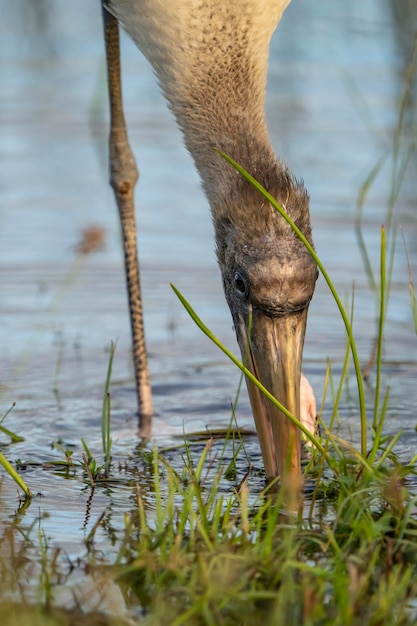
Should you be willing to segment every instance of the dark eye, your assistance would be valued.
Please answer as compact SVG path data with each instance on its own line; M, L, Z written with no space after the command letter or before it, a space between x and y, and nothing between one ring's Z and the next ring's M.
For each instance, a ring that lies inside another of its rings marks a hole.
M238 269L233 276L233 284L235 289L240 296L247 296L249 291L249 287L248 280L244 272Z

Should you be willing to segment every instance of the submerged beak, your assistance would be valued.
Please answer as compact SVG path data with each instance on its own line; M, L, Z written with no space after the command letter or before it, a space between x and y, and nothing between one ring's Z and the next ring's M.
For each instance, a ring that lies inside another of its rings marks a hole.
M250 329L246 328L242 319L237 334L244 364L273 396L295 417L300 418L300 383L302 354L307 316L307 308L302 311L287 314L280 317L269 317L259 312L253 311ZM265 397L251 381L247 379L247 386L264 463L267 480L279 476L284 492L285 504L291 509L297 509L301 493L300 443L299 429L278 409Z

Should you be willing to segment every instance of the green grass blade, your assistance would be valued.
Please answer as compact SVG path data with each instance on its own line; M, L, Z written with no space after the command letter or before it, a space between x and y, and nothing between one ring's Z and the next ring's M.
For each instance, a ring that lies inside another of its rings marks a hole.
M90 461L94 458L93 457L85 440L83 439L85 438L81 438L81 441L83 448L84 451L88 461Z
M381 230L380 261L380 308L379 315L378 338L377 346L376 373L375 399L374 406L373 427L376 431L378 427L378 420L381 380L381 373L383 350L383 333L385 320L386 294L386 248L385 229L382 225Z
M4 423L3 422L11 412L16 405L16 402L13 402L9 408L1 418L0 420L0 424Z
M392 452L401 436L402 436L403 432L402 429L395 434L390 442L385 449L375 465L374 464L374 469L377 470L381 468L386 459Z
M358 391L360 411L361 427L361 450L363 455L366 455L367 447L367 432L365 395L362 374L359 359L350 321L339 295L324 266L313 247L285 211L278 203L249 173L230 157L218 149L218 153L248 180L268 201L280 214L290 226L312 256L324 278L331 292L342 317L348 337L355 369Z
M106 465L110 464L111 456L111 443L110 412L110 386L113 362L117 343L112 341L110 345L109 358L103 398L102 413L101 425L102 429L102 447Z
M171 287L192 319L204 334L243 372L263 394L269 400L301 430L312 443L320 452L329 461L325 450L317 438L309 432L309 430L294 416L260 383L250 370L246 368L243 364L208 328L199 317L180 291L171 283Z
M0 463L9 475L17 484L23 491L28 498L32 497L31 491L25 482L19 474L11 464L0 451Z
M417 335L417 301L414 283L411 268L408 252L403 230L401 228L401 233L405 250L406 257L408 269L409 279L409 291L410 297L411 307L414 329Z
M377 289L376 281L373 272L371 263L363 235L362 228L363 207L369 190L373 184L383 165L386 159L386 155L385 155L379 159L361 186L358 197L356 211L354 226L355 226L355 232L365 271L370 287L375 293Z
M1 432L10 438L13 443L21 442L25 441L25 438L18 435L12 431L1 425L0 426L0 432Z
M3 426L2 425L4 421L8 416L16 405L15 401L12 404L2 417L1 416L0 423L0 432L3 432L6 436L10 437L11 441L14 443L21 442L25 440L24 437L22 437L18 435L12 431Z

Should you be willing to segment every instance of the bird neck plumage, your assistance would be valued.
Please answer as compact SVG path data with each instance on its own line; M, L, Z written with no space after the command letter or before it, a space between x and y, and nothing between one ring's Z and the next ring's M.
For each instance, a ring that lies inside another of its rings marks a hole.
M242 175L220 155L219 150L232 158L255 178L262 183L267 176L266 172L276 167L277 161L269 141L262 104L263 100L262 95L256 106L245 108L238 107L232 112L206 110L204 119L199 115L194 116L192 110L177 116L178 123L183 131L185 143L193 157L202 180L203 187L212 207L221 205L222 199L233 191Z
M151 63L166 98L185 137L185 142L195 161L211 204L235 180L236 172L215 152L216 148L224 151L256 176L257 170L262 169L264 160L275 160L268 138L264 115L264 101L270 39L289 0L240 0L236 2L213 0L188 1L180 0L108 0L112 10Z
M216 153L216 149L223 151L247 169L256 170L259 161L267 156L274 159L267 132L264 108L269 44L268 33L260 41L242 38L231 39L229 52L225 41L220 49L210 39L206 50L188 51L181 63L177 49L172 64L156 65L155 69L163 92L184 136L185 143L194 160L210 202L237 174L231 166Z

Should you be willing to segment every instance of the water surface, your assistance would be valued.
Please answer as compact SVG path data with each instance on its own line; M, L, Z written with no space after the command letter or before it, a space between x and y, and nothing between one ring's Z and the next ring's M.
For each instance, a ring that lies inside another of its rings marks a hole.
M32 490L42 494L21 519L26 524L48 511L42 525L52 544L62 547L73 558L86 555L82 538L106 506L116 533L131 505L140 464L135 467L136 425L128 321L118 219L106 177L107 110L99 3L51 1L1 3L6 20L0 24L0 51L2 63L0 202L1 342L0 393L2 411L17 402L6 424L26 439L5 449L8 458L31 462L24 475ZM354 324L361 363L368 361L375 334L376 301L365 274L354 231L354 217L360 187L383 154L385 162L369 192L364 209L364 234L373 269L378 269L380 226L384 221L392 183L392 144L410 48L407 17L402 22L387 0L350 1L347 5L326 0L293 0L272 43L267 102L268 121L274 147L309 190L316 247L341 294L351 301L353 284L355 293ZM173 434L228 425L239 376L233 367L199 332L178 303L168 283L175 283L218 337L235 350L230 315L224 301L213 249L213 235L208 207L193 166L147 64L126 37L123 41L124 92L131 139L141 173L136 199L146 327L157 416L153 433L160 443L171 443ZM406 461L416 450L416 341L409 298L407 261L402 240L398 236L386 328L384 383L392 388L387 433L405 430L398 451ZM82 436L97 456L101 455L100 414L110 340L117 340L112 390L114 457L137 468L119 483L96 491L91 502L89 486L81 489L81 472L67 479L39 464L62 456L48 445L60 438L80 458ZM320 400L328 358L339 373L345 352L345 335L340 318L324 281L320 279L310 311L304 368ZM415 163L412 159L394 210L393 224L402 226L413 274L417 277L417 239ZM359 425L353 376L341 403L342 435L358 444ZM106 244L103 250L80 259L75 250L83 230L94 224L106 230ZM6 518L12 519L17 505L14 486L5 478L1 501ZM114 555L109 532L99 531L96 545L110 562ZM239 424L252 429L252 417L244 393L237 412ZM257 441L253 436L246 445L255 468L262 466ZM330 398L323 411L328 420L332 406ZM368 394L373 403L373 371ZM248 465L244 457L240 469L243 475ZM402 141L401 157L408 146Z

